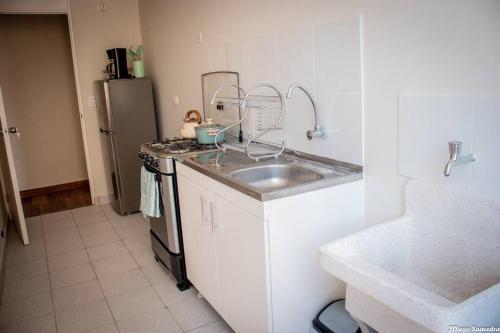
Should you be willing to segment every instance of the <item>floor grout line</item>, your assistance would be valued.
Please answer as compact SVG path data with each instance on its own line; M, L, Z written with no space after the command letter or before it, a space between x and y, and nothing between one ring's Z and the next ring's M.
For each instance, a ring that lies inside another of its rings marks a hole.
M83 248L50 255L53 257L79 251L85 251L86 258L88 261L84 264L89 264L99 287L102 298L91 301L85 301L81 304L75 305L59 310L59 312L73 309L92 302L104 301L111 316L112 322L93 328L95 329L113 324L119 332L118 324L119 322L113 313L108 299L117 296L143 289L152 288L154 293L160 300L161 307L141 313L135 313L121 320L122 321L141 316L164 309L166 309L172 320L176 325L180 332L192 332L196 330L213 324L222 320L220 318L197 327L187 330L183 329L180 322L172 312L167 304L169 299L164 301L159 292L155 287L154 279L149 278L144 268L156 265L161 269L168 281L175 284L175 280L169 271L164 268L160 263L156 262L150 263L149 260L144 267L140 265L139 261L142 257L136 257L134 254L142 251L148 247L142 248L143 242L137 243L138 247L135 250L135 242L130 249L125 243L125 240L136 238L134 229L132 233L125 233L126 239L123 238L118 231L120 228L120 224L116 222L123 216L116 217L112 216L113 212L105 211L102 206L96 205L100 209L87 212L90 214L100 212L104 215L105 220L97 221L80 225L77 224L77 216L84 216L86 213L76 215L73 209L69 210L71 218L66 219L72 221L77 230L78 237L82 240ZM127 250L122 254L128 254L136 265L137 267L131 270L126 271L139 270L148 283L144 287L126 291L115 295L106 296L100 277L97 274L95 263L110 258L105 258L95 261L91 260L90 255L88 250L95 247L111 244L116 242L121 244ZM119 240L109 241L88 247L83 241L83 236L80 229L84 226L104 222L111 224L111 228L118 236ZM51 298L52 314L56 331L59 332L60 328L57 321L57 312L55 306L55 291L65 288L69 288L81 285L93 281L93 279L72 284L53 290L51 275L52 273L71 268L77 265L49 271L49 258L47 255L47 236L50 238L50 233L44 233L43 222L41 217L41 235L43 243L43 252L45 256L36 260L44 259L49 282L49 290ZM149 239L148 234L142 237L142 229L138 228L137 238ZM127 222L126 226L131 225L135 225L135 218L130 218L133 220L123 220ZM149 220L142 221L142 218L137 220L138 224L146 223L149 230ZM67 228L53 231L60 231L70 229ZM181 302L190 302L187 298ZM83 254L80 258L84 259ZM44 273L36 275L39 276ZM152 251L151 255L154 255Z
M50 275L49 265L48 261L47 250L47 246L46 241L45 234L43 234L43 224L42 226L42 236L44 244L44 248L46 259L47 272L49 276L49 290L51 297L52 303L51 301L52 305L53 318L56 331L56 333L59 332L55 307L55 298L52 287L52 279ZM43 223L43 222L44 221L40 222Z
M104 292L104 290L96 270L94 264L90 259L90 257L88 251L87 252L88 247L85 246L85 244L84 243L85 250L86 253L89 258L89 261L96 277L99 287L103 296L104 301L106 304L113 320L113 322L117 330L119 330L118 328L118 324L107 298ZM100 206L98 206L108 222L112 225L108 218ZM80 229L79 232L80 234Z

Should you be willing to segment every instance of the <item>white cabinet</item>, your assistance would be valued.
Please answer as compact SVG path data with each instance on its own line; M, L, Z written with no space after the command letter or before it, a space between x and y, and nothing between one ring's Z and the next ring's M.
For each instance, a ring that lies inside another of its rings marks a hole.
M261 202L231 188L178 162L177 169L181 219L188 278L233 329L239 333L301 333L310 331L313 318L329 301L345 296L345 284L323 271L318 264L318 250L321 245L360 230L363 226L363 181L358 181L269 201Z
M178 180L179 196L187 272L188 278L212 305L237 332L268 332L266 281L266 266L265 221L252 215L179 173Z
M179 201L181 213L181 217L183 240L188 278L196 287L210 302L214 307L218 307L218 296L217 283L215 271L216 260L214 239L212 226L208 216L208 207L211 197L211 193L203 187L181 175L178 175Z
M267 272L265 232L266 222L259 218L250 214L232 203L219 196L215 195L212 204L212 215L215 232L216 266L219 296L219 311L221 315L233 328L237 332L267 332L268 319L267 296L266 292Z

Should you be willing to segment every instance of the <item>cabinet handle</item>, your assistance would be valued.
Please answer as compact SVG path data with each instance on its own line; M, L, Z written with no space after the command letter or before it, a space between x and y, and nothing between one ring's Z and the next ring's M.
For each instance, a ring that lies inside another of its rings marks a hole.
M203 227L205 224L206 218L206 214L205 210L206 202L205 198L202 196L200 196L201 212L202 216L201 223Z
M214 205L212 201L210 201L210 213L211 221L212 233L214 233L215 229L215 224L216 222L214 216Z
M215 212L217 205L210 201L210 215L211 219L212 233L214 233L218 226L217 227L215 216Z

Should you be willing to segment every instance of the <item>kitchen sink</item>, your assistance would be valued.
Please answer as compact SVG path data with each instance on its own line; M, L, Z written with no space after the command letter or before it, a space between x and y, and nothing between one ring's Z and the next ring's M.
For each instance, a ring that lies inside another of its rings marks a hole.
M231 177L259 189L276 189L290 187L301 184L303 184L322 179L323 175L311 170L299 166L283 164L273 164L247 168L235 171L231 173Z

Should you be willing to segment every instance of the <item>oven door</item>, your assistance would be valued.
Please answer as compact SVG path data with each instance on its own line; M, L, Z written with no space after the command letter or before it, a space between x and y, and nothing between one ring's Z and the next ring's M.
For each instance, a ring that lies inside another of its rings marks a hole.
M170 255L180 255L180 246L178 228L178 221L176 211L175 198L174 179L173 175L162 174L156 171L157 176L157 180L159 180L162 191L162 197L164 210L164 214L158 218L150 217L151 231L154 235L162 244L166 248Z

